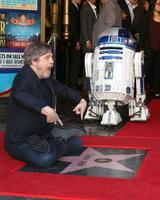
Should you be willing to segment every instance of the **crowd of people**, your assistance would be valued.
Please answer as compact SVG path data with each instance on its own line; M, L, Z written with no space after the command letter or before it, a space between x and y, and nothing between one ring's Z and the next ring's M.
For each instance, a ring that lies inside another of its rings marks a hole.
M137 44L137 51L144 51L145 57L144 63L145 83L146 89L152 88L155 96L160 98L159 70L160 44L160 6L159 0L145 0L141 1L137 0L85 0L87 1L79 0L71 0L70 13L70 31L71 35L70 36L72 45L70 49L71 55L74 48L74 57L70 55L69 78L71 81L74 76L74 84L73 81L69 85L74 88L79 88L78 81L82 76L85 77L84 66L84 57L86 52L93 52L96 45L98 36L103 30L113 26L120 26L129 30L135 39ZM84 73L80 73L82 70Z

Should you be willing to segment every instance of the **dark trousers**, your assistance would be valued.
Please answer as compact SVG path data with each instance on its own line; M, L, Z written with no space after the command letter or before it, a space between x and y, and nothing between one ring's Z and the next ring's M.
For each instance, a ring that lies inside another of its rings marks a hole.
M75 89L79 89L77 88L78 86L78 78L80 77L80 73L82 70L82 51L80 50L76 50L74 45L72 45L70 46L69 57L69 79L68 83L69 81L69 86Z
M31 165L40 167L45 168L50 166L56 161L58 157L65 155L67 155L81 148L82 148L82 143L80 138L78 137L72 137L65 142L62 140L58 138L49 138L47 142L48 142L49 146L49 150L45 152L41 152L34 149L33 149L31 145L27 143L27 142L23 144L13 153L10 152L11 156L13 156L15 159L20 160L27 163L27 164L31 164Z
M150 85L153 86L154 92L154 93L159 94L160 94L160 52L158 51L151 50L147 52L145 58L144 62L145 76L145 83L146 85Z

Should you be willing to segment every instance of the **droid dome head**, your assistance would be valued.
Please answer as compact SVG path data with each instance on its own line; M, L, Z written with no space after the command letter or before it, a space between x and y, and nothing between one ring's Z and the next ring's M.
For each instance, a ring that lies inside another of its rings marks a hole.
M132 35L131 34L126 28L118 27L111 27L106 29L99 35L97 45L95 46L99 46L103 45L102 46L106 44L113 44L131 46L129 47L135 48L136 46L136 42Z

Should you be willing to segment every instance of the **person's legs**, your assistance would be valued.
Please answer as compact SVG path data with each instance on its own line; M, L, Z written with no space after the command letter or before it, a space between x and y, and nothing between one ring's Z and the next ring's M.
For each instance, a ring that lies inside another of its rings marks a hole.
M55 149L57 157L57 158L61 156L67 155L78 150L82 148L82 141L80 137L74 136L65 141L61 139L57 138L51 138L49 141L49 142L51 149Z
M83 148L82 141L80 137L77 137L76 136L69 138L66 142L67 146L67 150L65 155L67 155L76 151Z
M14 157L14 158L22 161L35 166L44 167L42 168L48 167L56 161L57 156L56 151L52 149L52 151L46 152L41 152L33 150L31 146L27 143L25 143L21 145L14 154L11 155Z
M78 87L78 83L79 73L81 65L81 52L80 50L76 50L74 45L73 44L70 48L70 59L69 74L69 86L75 89L79 89Z
M146 53L146 55L144 59L144 68L145 80L145 84L146 88L148 86L152 87L153 85L153 71L154 55L153 53L150 49L150 51Z
M81 147L82 149L82 142L80 138L78 137L73 137L69 139L65 142L62 140L58 138L50 137L48 141L49 147L50 147L49 151L45 152L43 152L37 151L32 148L32 146L27 143L22 144L17 150L16 152L12 153L10 153L14 158L22 161L32 165L44 168L51 166L56 160L58 157L62 156L67 155L80 149Z
M159 94L159 98L160 96L160 52L155 52L154 61L154 77L153 78L154 82L154 86L155 94Z
M50 135L48 142L50 146L51 150L52 151L54 152L55 150L57 158L65 154L67 150L67 145L65 141L64 143L64 140L60 138L55 138L51 136Z

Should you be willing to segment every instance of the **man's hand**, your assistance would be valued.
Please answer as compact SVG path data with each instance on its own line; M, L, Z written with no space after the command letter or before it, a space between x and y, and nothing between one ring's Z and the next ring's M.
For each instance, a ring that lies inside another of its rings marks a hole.
M48 106L45 107L44 106L41 110L41 113L45 115L46 115L47 122L50 123L55 123L56 125L57 121L62 127L63 125L63 123L54 109Z
M79 103L73 110L75 113L76 111L77 116L79 113L82 121L83 117L85 111L87 107L87 101L84 99L82 99Z
M78 42L76 42L76 49L78 52L81 48L81 44Z
M93 48L92 45L91 41L86 41L86 48L88 49L92 49Z

